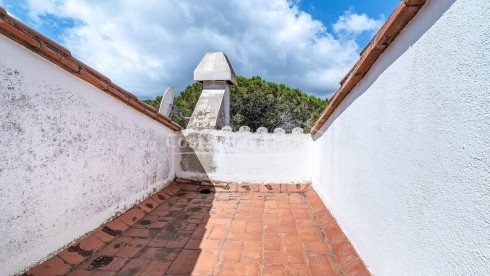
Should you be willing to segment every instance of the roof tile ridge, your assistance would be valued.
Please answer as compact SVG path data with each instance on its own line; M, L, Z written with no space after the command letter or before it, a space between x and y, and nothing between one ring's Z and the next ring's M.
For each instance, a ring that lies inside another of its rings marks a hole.
M39 39L50 46L66 54L67 55L71 56L71 52L69 50L62 46L58 43L47 37L18 20L9 15L3 7L0 7L0 14L3 14L5 19L8 19L5 21L11 21L7 23L9 23L15 25L19 29L38 38Z

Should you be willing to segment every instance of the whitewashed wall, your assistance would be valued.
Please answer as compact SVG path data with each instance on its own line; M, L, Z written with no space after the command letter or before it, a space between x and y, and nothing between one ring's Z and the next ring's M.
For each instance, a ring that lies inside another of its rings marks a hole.
M337 109L315 138L313 186L333 213L371 271L377 275L490 275L490 45L490 1L452 0L429 0L374 65L366 76Z
M220 130L203 130L199 131L187 129L182 131L180 156L177 161L176 175L182 178L243 183L310 183L312 176L312 155L313 143L309 134L290 134L235 132L228 132Z
M166 141L174 137L173 131L122 103L16 43L0 35L0 235L0 274L9 275L19 272L100 225L118 212L125 210L154 191L162 188L175 177L173 148Z

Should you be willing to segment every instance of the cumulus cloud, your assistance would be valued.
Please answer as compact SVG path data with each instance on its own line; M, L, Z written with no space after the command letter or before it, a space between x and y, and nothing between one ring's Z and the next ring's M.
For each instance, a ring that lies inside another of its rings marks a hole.
M26 0L25 4L33 21L43 24L43 17L48 16L71 20L72 24L65 26L62 32L62 42L75 56L107 76L114 82L140 97L145 98L161 95L170 84L180 91L193 82L193 71L207 51L222 51L226 53L237 75L250 76L259 75L268 80L287 85L321 97L328 97L337 89L339 81L357 60L359 47L353 38L339 39L320 22L298 8L295 2L284 0L231 0L227 1L171 0L124 1L114 0ZM346 30L359 32L375 29L380 23L364 15L344 14L334 26L334 31Z
M376 31L380 29L384 22L384 18L377 20L370 18L365 14L358 14L347 11L344 15L340 16L337 22L333 26L334 31L338 33L357 34L368 31Z

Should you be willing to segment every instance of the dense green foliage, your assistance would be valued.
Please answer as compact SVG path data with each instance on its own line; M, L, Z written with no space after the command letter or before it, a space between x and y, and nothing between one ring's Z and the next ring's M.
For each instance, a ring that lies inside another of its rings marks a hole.
M259 77L246 78L237 76L238 85L234 86L230 86L230 113L231 120L230 125L235 130L244 125L249 126L253 131L262 126L271 131L279 127L283 128L289 132L295 127L299 127L304 128L305 132L309 131L327 105L328 101L303 93L298 89L292 89L282 84L281 85L263 80ZM189 85L179 96L174 99L174 104L178 106L183 112L184 116L190 117L195 106L199 98L202 88L202 84L198 83L194 83L193 85ZM188 121L175 114L170 118L185 128ZM151 105L158 109L162 97L160 96L153 100L145 100L146 103Z

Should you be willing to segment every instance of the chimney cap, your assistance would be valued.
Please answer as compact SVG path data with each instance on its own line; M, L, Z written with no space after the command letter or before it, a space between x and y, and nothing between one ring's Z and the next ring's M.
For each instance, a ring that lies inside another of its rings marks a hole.
M226 55L222 52L207 52L206 54L197 67L194 71L194 80L199 82L208 81L227 81L229 84L236 85L237 81L236 76L232 67Z

